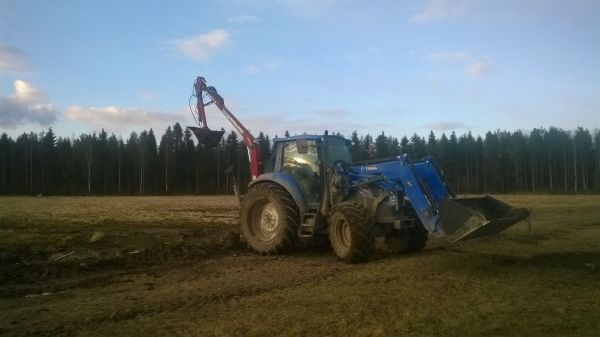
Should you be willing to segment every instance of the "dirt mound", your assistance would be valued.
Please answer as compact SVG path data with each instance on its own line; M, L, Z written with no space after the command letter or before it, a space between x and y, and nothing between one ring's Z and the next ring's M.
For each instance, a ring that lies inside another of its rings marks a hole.
M74 273L79 273L104 268L117 267L121 268L132 267L143 264L152 264L175 260L189 260L216 254L224 251L241 248L240 234L232 230L209 228L201 228L192 230L168 230L162 229L138 231L123 233L107 233L100 231L70 235L65 236L60 244L42 249L33 250L27 247L7 249L0 249L0 284L20 284L58 278Z

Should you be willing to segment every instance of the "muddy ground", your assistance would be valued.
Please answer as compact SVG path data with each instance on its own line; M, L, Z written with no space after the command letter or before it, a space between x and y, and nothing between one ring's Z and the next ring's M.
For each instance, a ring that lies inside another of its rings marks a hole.
M239 237L238 210L234 197L86 197L0 198L0 336L144 336L153 335L174 336L393 336L397 335L420 336L597 336L600 327L600 196L524 196L500 196L515 206L533 207L534 213L531 234L526 223L520 223L497 237L451 245L441 240L432 240L424 253L397 256L380 249L372 263L349 265L339 262L327 248L317 248L304 244L290 255L262 257L249 252Z

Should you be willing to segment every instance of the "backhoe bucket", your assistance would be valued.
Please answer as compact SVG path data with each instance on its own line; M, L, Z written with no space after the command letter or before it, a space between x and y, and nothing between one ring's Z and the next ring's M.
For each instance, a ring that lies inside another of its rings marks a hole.
M529 216L529 211L524 208L515 208L490 196L481 197L442 199L439 204L439 216L442 227L450 241L454 242L494 235L499 233Z
M218 131L214 131L207 128L193 127L188 127L188 129L192 130L196 136L200 144L201 144L208 148L213 148L217 146L221 139L225 131L222 130Z

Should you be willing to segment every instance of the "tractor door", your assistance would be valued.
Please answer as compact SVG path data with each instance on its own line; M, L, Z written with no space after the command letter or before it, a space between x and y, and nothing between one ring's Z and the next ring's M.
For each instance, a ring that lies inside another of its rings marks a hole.
M290 175L298 184L302 190L307 204L318 204L320 199L320 174L318 148L316 140L310 140L301 139L290 141L283 143L283 154L281 162L281 171Z

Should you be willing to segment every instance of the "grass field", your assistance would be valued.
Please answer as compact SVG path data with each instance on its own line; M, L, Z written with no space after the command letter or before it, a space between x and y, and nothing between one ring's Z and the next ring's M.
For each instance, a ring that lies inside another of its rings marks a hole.
M21 336L309 336L600 336L600 196L511 195L498 197L512 205L533 208L532 232L529 236L526 223L520 223L496 237L450 245L442 240L432 240L424 252L411 255L392 255L380 250L373 262L356 265L341 264L328 250L300 247L290 255L263 257L248 252L239 241L236 203L234 197L0 197L0 335Z

